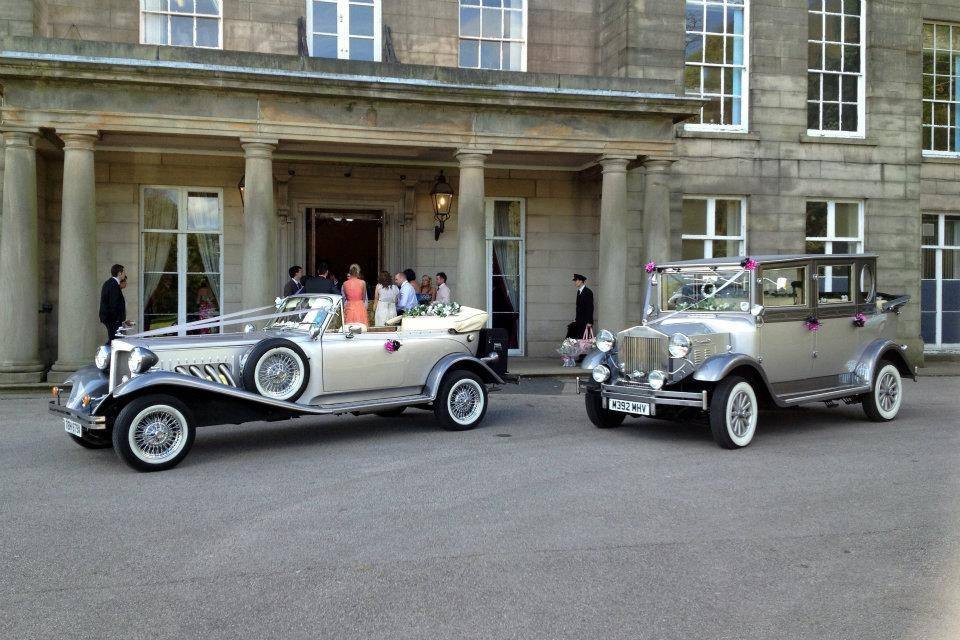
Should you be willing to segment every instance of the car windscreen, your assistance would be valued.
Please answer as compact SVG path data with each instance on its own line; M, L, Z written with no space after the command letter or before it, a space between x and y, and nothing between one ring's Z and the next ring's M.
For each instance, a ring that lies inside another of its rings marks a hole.
M749 271L739 270L731 271L662 272L661 277L661 309L665 311L750 312Z
M329 297L292 297L284 300L277 310L278 317L268 323L266 329L294 329L307 330L314 325L321 325L329 314L335 309L336 303ZM292 312L303 312L290 315L284 315Z

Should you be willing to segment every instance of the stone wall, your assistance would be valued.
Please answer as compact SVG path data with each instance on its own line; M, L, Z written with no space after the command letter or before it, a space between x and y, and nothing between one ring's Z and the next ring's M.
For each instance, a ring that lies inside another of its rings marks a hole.
M33 0L0 0L0 35L11 35L26 36L33 35Z

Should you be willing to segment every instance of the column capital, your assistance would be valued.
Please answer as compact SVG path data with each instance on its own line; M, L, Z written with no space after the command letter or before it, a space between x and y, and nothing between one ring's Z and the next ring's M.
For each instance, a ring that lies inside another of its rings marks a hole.
M648 157L643 161L642 165L648 172L657 173L663 173L669 171L675 160L674 158L652 157Z
M93 151L99 136L97 131L93 130L61 130L57 129L57 134L64 143L64 149L70 149Z
M625 173L630 162L637 160L636 156L618 155L602 155L598 162L601 166L603 173Z
M272 158L272 154L279 142L278 139L268 138L240 138L240 142L247 158Z
M461 167L484 167L487 156L492 155L492 150L488 149L481 149L461 148L456 151L455 156Z
M4 127L0 132L3 137L4 145L9 148L21 148L34 149L35 147L39 131L37 129L15 128L8 128Z

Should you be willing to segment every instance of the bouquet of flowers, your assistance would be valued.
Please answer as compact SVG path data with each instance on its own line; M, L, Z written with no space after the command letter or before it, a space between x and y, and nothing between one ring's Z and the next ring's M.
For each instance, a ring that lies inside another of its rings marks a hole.
M582 353L581 348L580 341L574 338L566 338L557 350L562 359L564 367L571 367L575 366L576 357Z
M420 317L424 316L433 317L447 317L457 315L461 309L461 305L456 302L447 303L437 302L433 302L428 304L422 304L412 308L404 312L404 317Z

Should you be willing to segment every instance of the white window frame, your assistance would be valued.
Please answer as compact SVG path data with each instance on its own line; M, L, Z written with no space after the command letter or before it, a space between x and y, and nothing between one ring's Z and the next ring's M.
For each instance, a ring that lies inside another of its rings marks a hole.
M747 255L746 249L747 241L747 199L742 196L715 196L685 195L682 200L697 200L706 201L707 205L706 212L706 230L716 230L716 204L718 200L731 201L740 201L740 236L722 236L711 234L691 234L681 233L681 240L704 241L704 258L713 258L713 241L720 242L739 241L739 255Z
M156 46L172 46L184 48L197 48L213 50L223 50L223 33L224 11L222 0L219 5L220 9L219 15L215 16L218 24L218 44L215 48L197 44L196 18L213 19L214 15L191 12L180 12L169 9L169 2L166 10L151 10L145 9L144 0L140 0L139 20L140 44L146 44ZM179 45L171 43L171 21L173 16L193 18L193 45ZM147 14L166 16L166 26L167 44L149 43L146 39L146 22L145 18Z
M220 258L219 262L220 286L218 301L220 306L219 315L224 316L224 256L225 252L224 239L224 202L223 189L218 187L206 187L171 185L159 185L148 184L140 186L139 201L140 216L139 263L139 326L143 327L145 311L144 286L145 278L143 260L145 253L145 245L144 241L146 233L158 233L175 234L177 238L177 293L178 299L177 324L182 324L186 321L187 311L186 288L187 236L193 234L218 235L220 240ZM177 229L146 228L144 222L145 193L146 189L169 190L177 190L179 195ZM218 193L220 227L219 231L191 231L186 228L188 197L189 192ZM177 335L186 335L186 330L180 329ZM221 320L219 332L223 333L223 325Z
M737 125L730 124L688 123L683 124L686 131L723 131L745 133L749 131L750 61L750 10L751 0L744 0L743 8L744 12L743 53L743 58L740 101L741 105L741 124ZM707 67L720 67L726 69L740 68L741 65L730 64L700 63L692 63L684 61L684 70L689 66L695 66L701 69L701 89L703 85L702 68ZM696 3L715 4L737 7L741 5L729 5L723 0L696 0ZM712 35L719 35L712 32L703 32ZM688 3L684 0L684 9ZM699 118L703 117L703 109ZM702 93L689 95L704 95ZM723 89L721 80L721 94Z
M817 202L827 202L827 235L823 237L805 237L805 242L824 242L824 255L850 255L864 252L864 236L865 204L864 200L848 199L828 199L808 198L804 203ZM858 236L854 237L837 236L835 233L836 229L836 204L858 204L858 210L857 222L858 228ZM850 254L833 254L833 242L855 243L854 251Z
M859 42L860 52L860 69L858 77L858 100L857 104L858 124L858 131L852 131L813 129L807 129L807 135L812 137L835 138L864 138L866 133L866 83L867 61L867 5L870 0L860 0L861 5ZM821 81L818 101L805 100L806 107L805 118L808 117L811 102L820 105L820 125L822 126L823 84ZM821 74L836 74L842 77L853 75L852 72L834 72L821 69L809 69L809 56L808 63L807 82L811 73ZM810 40L808 35L807 43L818 42L822 44L828 42L845 46L853 46L833 41L827 41L825 32L822 39L818 41ZM824 11L820 15L850 15L848 14L837 14ZM841 85L839 100L842 104L842 87ZM846 29L845 24L842 20L842 29ZM808 9L808 16L812 11Z
M337 59L350 60L350 44L349 9L351 5L372 6L366 2L354 2L350 0L330 0L330 4L337 4ZM373 61L378 62L382 61L382 0L373 0L374 23L373 28L374 57ZM309 55L314 57L314 35L335 35L331 33L313 32L313 18L314 0L306 0L307 43ZM367 36L360 36L354 35L353 37L367 38Z
M922 97L922 106L924 110L933 109L936 104L948 104L953 110L954 115L953 120L960 132L960 124L957 120L957 112L960 108L960 74L950 76L958 78L953 83L953 100L939 100L934 97L928 98ZM956 54L956 60L960 63L960 44L954 45L954 36L955 32L960 36L960 24L934 20L923 20L922 27L932 26L935 31L937 27L946 27L950 28L951 43L949 51ZM933 138L936 134L936 129L944 127L935 127L931 116L931 139L922 141L922 155L926 157L947 157L951 158L960 157L960 143L955 151L947 151L927 149L928 144L932 146ZM921 44L921 57L928 50ZM934 54L942 49L936 47L936 40L933 50ZM939 76L936 72L936 62L934 59L934 77ZM922 125L921 132L927 125ZM922 78L929 74L922 74Z
M953 212L928 212L924 211L922 216L937 216L937 243L933 245L921 244L921 266L923 262L922 254L924 250L935 250L935 279L936 284L935 317L935 331L936 339L935 343L925 345L925 350L933 351L944 350L953 350L960 348L960 344L951 343L943 344L943 252L949 250L960 250L960 245L946 245L946 221L947 217L960 219L960 214Z
M526 333L526 246L526 198L518 197L487 197L485 201L485 225L486 231L485 254L486 268L485 273L486 305L488 316L488 327L493 327L492 252L494 240L511 240L519 242L519 296L518 349L509 349L509 355L521 356L525 355ZM496 202L517 202L520 206L520 236L498 236L494 234L494 214Z
M528 15L529 0L522 0L522 18L523 24L521 40L507 38L503 37L497 38L483 37L482 32L482 10L481 14L481 36L467 36L463 35L460 17L461 10L464 6L482 8L482 3L475 5L464 5L462 0L457 0L458 35L457 48L459 68L480 69L487 69L480 65L481 54L478 50L478 66L472 67L465 67L460 59L460 44L462 40L497 42L501 45L501 67L495 70L527 72L528 42L528 30L529 26ZM503 67L503 57L502 46L504 42L521 44L521 69L508 69ZM506 8L500 7L501 17L506 17ZM491 9L497 7L485 7Z

